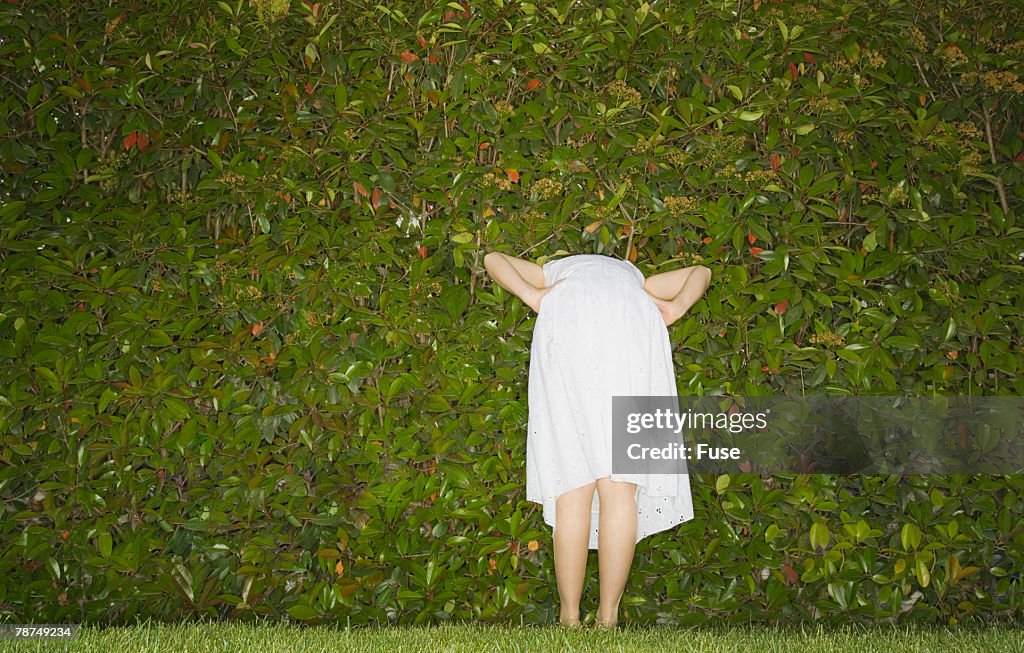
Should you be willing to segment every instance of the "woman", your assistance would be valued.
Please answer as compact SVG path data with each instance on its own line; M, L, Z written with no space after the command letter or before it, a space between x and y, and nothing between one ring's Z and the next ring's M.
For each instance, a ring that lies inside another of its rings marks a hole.
M493 280L538 312L532 340L528 391L527 500L542 504L544 520L553 528L555 568L560 600L560 625L579 626L582 586L589 549L598 549L600 598L595 624L613 629L618 623L618 608L638 540L693 518L688 473L671 476L611 474L611 397L616 396L677 396L667 327L685 315L704 293L710 281L711 270L699 264L646 277L630 262L601 255L579 254L548 261L543 266L496 251L485 255L484 266Z

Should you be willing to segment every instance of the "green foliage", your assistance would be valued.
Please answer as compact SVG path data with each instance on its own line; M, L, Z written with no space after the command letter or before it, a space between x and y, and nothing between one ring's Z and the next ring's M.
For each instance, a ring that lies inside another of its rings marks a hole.
M240 2L73 3L65 1L0 4L0 436L0 613L19 621L62 623L196 615L417 623L454 619L551 621L557 602L548 528L524 494L526 376L532 320L529 309L485 278L481 255L491 249L538 257L581 251L628 257L648 273L701 262L715 273L708 295L672 329L680 393L1018 394L1024 390L1021 319L1024 245L1020 65L1024 49L1015 2L707 3L320 3ZM942 620L1020 613L1024 486L1018 477L742 477L692 478L697 519L641 542L623 605L628 619L691 623L713 619Z

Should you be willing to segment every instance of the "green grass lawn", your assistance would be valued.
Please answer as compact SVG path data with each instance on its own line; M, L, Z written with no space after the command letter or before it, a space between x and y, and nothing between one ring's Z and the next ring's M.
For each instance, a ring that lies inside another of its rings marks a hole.
M482 651L560 652L663 651L816 653L861 651L905 653L929 652L988 653L1024 651L1024 629L1011 626L965 626L954 628L915 625L866 627L850 626L732 627L718 626L683 629L664 627L625 627L613 633L590 629L566 630L558 627L447 625L432 627L381 627L377 628L307 627L291 624L255 625L248 624L190 625L156 625L102 629L82 627L75 642L0 641L0 651L71 651L89 653L164 651L172 653L213 652L297 653L329 651L355 651L372 653Z

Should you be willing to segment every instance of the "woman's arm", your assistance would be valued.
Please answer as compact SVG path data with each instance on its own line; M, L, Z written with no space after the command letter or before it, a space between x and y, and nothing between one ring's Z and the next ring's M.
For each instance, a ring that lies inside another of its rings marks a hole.
M688 311L704 294L710 282L712 271L703 264L652 275L645 280L644 288L651 295L662 314L667 327L685 315Z
M484 266L490 277L500 286L517 296L535 311L539 311L541 299L550 288L546 284L543 268L535 263L499 252L488 252L484 258Z

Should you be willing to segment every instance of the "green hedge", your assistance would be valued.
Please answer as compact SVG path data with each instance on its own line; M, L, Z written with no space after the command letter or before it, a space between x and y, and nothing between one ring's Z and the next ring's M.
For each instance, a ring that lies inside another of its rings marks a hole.
M1017 2L788 2L520 3L190 2L109 3L59 1L0 4L0 499L0 617L51 623L280 615L315 621L422 623L450 619L553 621L558 607L548 528L524 491L526 383L532 312L485 277L481 255L495 249L538 260L572 251L627 257L648 273L701 262L715 272L707 297L671 329L681 394L1021 394L1024 249L1021 108L1024 30L1011 19ZM625 620L685 623L790 619L959 621L1021 614L1024 484L1019 476L865 477L693 476L696 519L641 541L623 603ZM592 556L584 609L596 602L596 556Z

